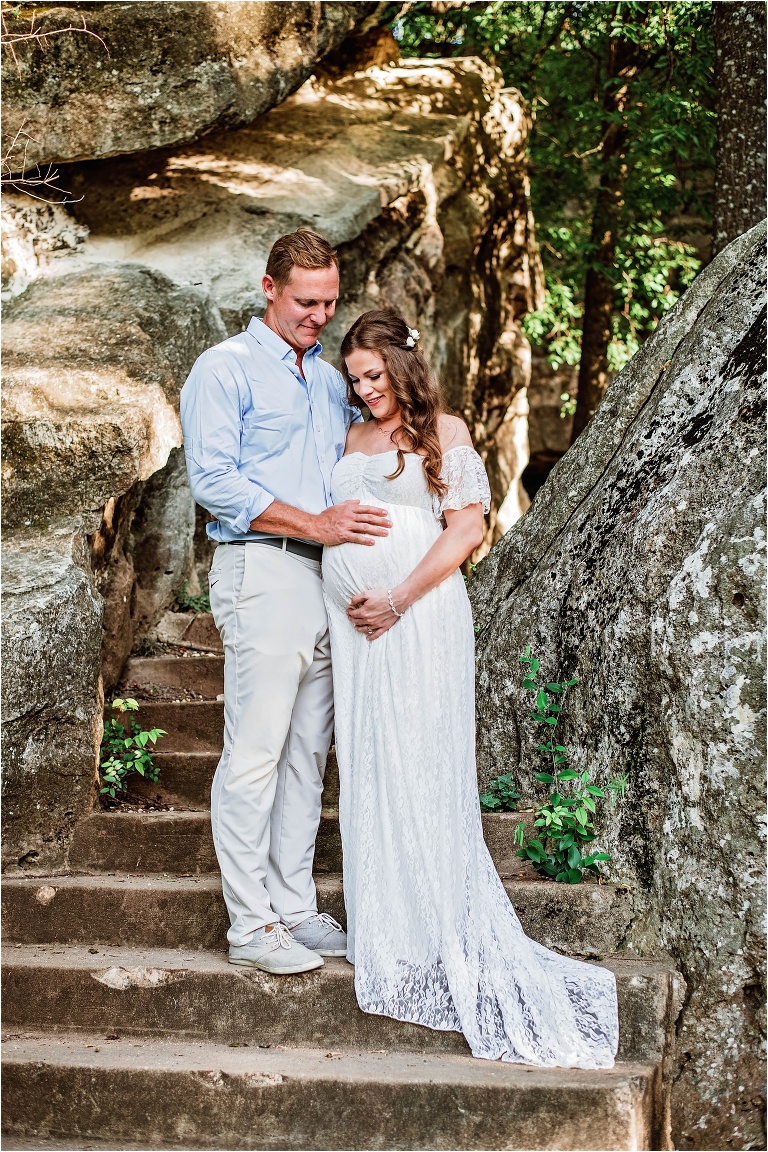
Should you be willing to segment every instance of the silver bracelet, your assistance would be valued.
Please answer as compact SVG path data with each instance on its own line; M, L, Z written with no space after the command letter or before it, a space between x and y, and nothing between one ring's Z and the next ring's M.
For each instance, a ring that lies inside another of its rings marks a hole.
M405 613L397 610L394 605L391 590L387 590L387 597L389 605L393 612L398 618L402 618Z

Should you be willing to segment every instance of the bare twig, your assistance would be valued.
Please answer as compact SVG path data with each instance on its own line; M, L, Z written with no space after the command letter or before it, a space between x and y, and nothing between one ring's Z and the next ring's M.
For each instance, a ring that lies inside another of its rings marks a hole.
M551 244L548 240L543 240L539 243L541 247L547 249L557 260L562 260L562 253L558 252Z
M637 330L630 311L630 306L633 296L633 286L631 277L626 270L622 270L622 276L627 284L628 289L623 310L621 314L628 322L631 334L633 338L637 339Z
M10 32L6 20L6 12L2 13L2 33L0 37L0 44L9 50L17 70L21 71L20 63L15 50L15 46L21 43L33 41L44 45L47 41L55 36L67 33L78 33L85 34L95 39L101 44L108 56L110 55L106 42L96 33L89 29L82 15L82 26L72 25L47 31L35 27L35 12L33 8L30 20L30 30L23 32Z
M34 142L25 129L24 120L0 159L0 188L22 192L37 200L51 204L62 204L76 202L69 191L56 186L60 174L50 163L44 172L38 164L29 167L28 160L29 145ZM47 30L36 25L36 13L33 7L30 17L28 30L17 30L24 25L9 27L6 18L10 14L19 18L18 6L2 3L0 45L8 50L20 76L21 64L16 49L20 44L32 42L45 47L53 37L66 34L84 34L98 41L109 57L109 49L103 38L87 27L85 17L81 17L83 25L70 24L64 27ZM43 190L48 190L61 198L55 199L39 194Z
M44 173L36 163L27 174L27 157L29 145L33 140L24 129L25 121L17 131L12 141L0 159L0 188L4 190L10 189L24 193L32 198L48 204L63 204L76 202L83 197L74 198L69 191L55 185L60 173L50 164ZM64 197L59 200L53 200L32 190L48 189ZM19 148L24 148L19 163L11 159Z
M599 152L603 149L605 140L605 135L596 146L581 153L573 151L564 154L566 158L574 158L580 160Z

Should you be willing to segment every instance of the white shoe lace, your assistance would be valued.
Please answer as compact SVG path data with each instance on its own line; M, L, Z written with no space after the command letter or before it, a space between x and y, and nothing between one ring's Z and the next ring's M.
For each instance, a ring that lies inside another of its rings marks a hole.
M333 917L326 913L318 914L314 918L323 924L338 931L343 931L341 924L334 919Z
M276 936L275 946L288 949L296 942L289 929L283 923L276 923L274 926L274 932Z

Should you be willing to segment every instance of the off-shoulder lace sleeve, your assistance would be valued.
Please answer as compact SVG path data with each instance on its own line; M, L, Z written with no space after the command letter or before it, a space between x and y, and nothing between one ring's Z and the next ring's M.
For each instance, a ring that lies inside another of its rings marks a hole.
M469 446L462 445L447 451L443 456L441 477L449 487L443 498L433 497L434 509L437 517L441 518L446 509L459 509L475 503L482 503L484 513L488 513L490 506L490 487L483 463L477 452Z

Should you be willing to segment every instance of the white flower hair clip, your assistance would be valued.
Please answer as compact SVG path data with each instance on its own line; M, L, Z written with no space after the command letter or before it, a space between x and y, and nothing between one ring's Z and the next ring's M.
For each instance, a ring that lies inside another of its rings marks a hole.
M408 335L405 346L412 349L420 339L420 333L418 330L407 327Z

